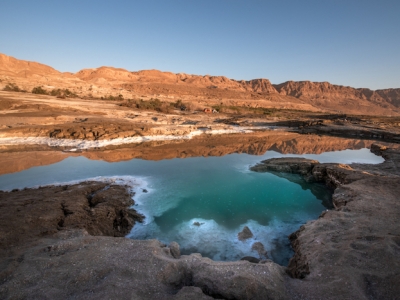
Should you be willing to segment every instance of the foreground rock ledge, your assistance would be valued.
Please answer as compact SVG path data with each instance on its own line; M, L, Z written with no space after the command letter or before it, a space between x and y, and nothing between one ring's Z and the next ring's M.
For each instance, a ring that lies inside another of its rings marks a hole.
M373 145L372 150L387 159L381 165L358 165L320 164L316 161L294 160L271 160L255 166L253 170L299 173L308 181L321 181L335 188L333 203L335 209L322 213L318 220L308 222L290 237L296 253L287 269L269 261L257 264L246 261L230 262L215 262L198 254L178 256L179 250L175 242L168 247L155 240L139 241L119 237L128 232L133 222L141 220L140 215L127 209L132 203L131 196L124 187L111 186L106 189L103 183L89 183L72 186L10 192L0 192L0 299L55 299L228 299L395 299L400 293L400 230L398 224L400 216L400 205L397 200L400 193L399 161L400 155L398 150ZM103 193L112 189L107 195Z
M286 269L271 262L255 264L244 261L226 263L213 261L198 254L187 256L179 256L179 246L172 242L169 247L155 240L139 241L121 237L128 233L135 221L141 221L142 216L127 208L133 204L131 196L125 187L103 183L88 182L70 186L54 186L9 192L0 192L0 299L7 299L139 299L211 299L215 298L228 299L284 299L288 297L285 288Z
M335 189L332 201L335 209L323 212L318 220L310 221L290 236L295 255L290 261L287 271L291 276L302 280L287 281L289 290L296 291L293 297L303 299L394 299L398 297L400 289L400 227L398 223L400 219L400 204L399 200L400 190L400 155L398 149L390 149L380 145L372 145L371 151L383 156L387 161L379 165L370 165L354 164L350 165L334 164L321 164L316 161L298 158L269 159L251 168L255 171L262 172L266 171L299 173L308 181L322 182Z

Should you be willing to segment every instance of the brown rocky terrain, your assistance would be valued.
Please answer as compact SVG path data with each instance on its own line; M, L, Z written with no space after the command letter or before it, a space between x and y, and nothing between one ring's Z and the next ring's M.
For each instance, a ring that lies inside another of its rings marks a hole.
M155 240L141 241L118 238L125 235L132 227L135 221L141 221L142 217L128 207L134 203L125 187L105 183L86 182L73 185L53 186L4 192L0 192L0 258L0 299L31 298L48 298L107 299L111 298L136 299L212 299L209 295L240 299L247 296L258 296L280 298L284 296L283 284L284 268L269 262L255 266L245 262L219 263L195 254L181 257L178 244L173 242L168 247ZM246 274L245 279L241 274L244 270Z
M345 136L351 138L379 139L398 143L400 136L400 118L392 116L397 114L397 90L371 91L335 86L328 83L296 82L289 82L279 85L272 85L267 79L259 79L248 81L238 81L216 76L203 76L162 72L156 70L132 72L108 67L80 71L75 74L59 72L50 67L37 63L24 61L0 54L0 86L9 91L0 91L0 138L27 137L44 137L54 139L86 140L92 141L154 136L187 136L199 130L235 130L235 126L249 127L272 126L290 127L290 131L327 135ZM29 91L41 85L44 92L57 91L53 96L49 95L18 92L22 89ZM201 111L207 107L214 107L221 113L215 114L207 114ZM331 112L344 111L357 114L326 114L325 109ZM370 116L371 112L376 115L383 114L385 116ZM317 105L313 98L318 99L321 103Z
M303 279L289 282L296 291L294 299L395 299L400 291L398 284L400 265L399 255L400 247L400 233L397 221L400 216L400 206L398 202L400 179L398 171L399 159L399 149L390 149L382 145L373 145L371 151L384 156L386 160L383 164L375 166L356 164L351 165L331 164L320 164L316 161L292 158L274 159L268 160L251 168L256 172L275 171L301 174L308 181L319 181L335 188L332 201L335 209L323 212L318 220L310 221L290 236L295 253L286 271L294 278Z
M111 185L108 190L105 183L83 183L71 186L47 187L0 193L1 216L0 271L0 294L2 299L29 298L50 298L99 299L120 298L145 299L395 299L400 292L398 284L400 265L399 255L400 251L398 219L400 215L400 207L397 200L399 192L400 180L398 168L400 156L399 148L389 148L383 145L372 145L372 151L383 156L387 160L379 165L365 165L321 164L315 161L294 158L269 160L255 166L254 170L261 172L270 170L302 174L307 180L321 181L335 188L333 199L334 209L323 212L318 220L310 221L290 236L295 253L287 268L278 265L266 259L254 264L246 260L235 262L215 262L198 254L180 255L179 246L175 243L166 246L155 240L141 241L118 237L132 225L134 220L141 217L125 209L133 202L124 187ZM126 213L114 213L121 210Z
M128 99L156 97L166 101L173 101L181 99L202 107L222 104L238 106L295 109L314 111L323 111L375 115L400 115L400 89L390 89L373 91L365 88L359 89L335 85L325 82L311 82L307 81L297 82L290 81L280 84L272 84L268 79L236 80L221 76L177 74L155 70L148 70L133 72L121 68L101 67L93 69L84 69L74 74L67 72L63 73L43 64L19 60L0 53L0 89L11 83L16 84L19 88L30 92L35 86L41 86L49 92L54 89L68 89L80 97L93 98L121 96Z
M351 138L372 139L379 139L394 142L399 141L400 127L400 117L356 116L339 114L333 115L286 110L258 111L247 110L214 114L207 114L197 111L190 112L182 111L168 104L168 112L140 108L122 105L125 101L79 99L75 98L61 99L52 96L0 91L0 138L11 137L44 137L54 139L89 140L87 141L108 140L119 138L144 137L162 135L179 137L187 135L199 130L237 130L237 126L257 130L264 130L268 127L275 126L282 127L299 133L344 136Z
M134 72L109 67L81 70L75 74L63 73L42 64L24 61L0 54L0 91L0 120L0 175L60 161L69 156L83 156L112 162L137 158L156 160L179 157L218 156L234 153L262 154L269 150L285 153L311 153L368 147L386 160L380 165L321 164L317 162L293 158L266 161L254 167L253 171L269 171L301 185L306 181L322 182L334 190L332 209L322 213L318 220L310 221L290 236L295 254L287 268L266 260L252 260L233 262L215 262L196 254L181 257L178 244L164 245L157 241L130 240L123 237L141 217L128 207L133 204L130 193L125 187L95 182L67 186L0 192L0 299L52 299L56 298L93 299L333 299L397 299L399 292L399 258L400 250L398 224L400 210L397 199L399 192L400 131L399 88L373 91L313 82L290 82L274 85L266 79L239 81L220 76L177 74L152 70ZM127 144L100 144L104 142L130 138L144 138L138 142ZM206 114L201 110L213 107L220 113ZM76 146L85 142L100 143L95 147ZM234 133L238 128L247 128L246 134ZM31 94L32 89L39 86L39 94ZM372 144L377 140L394 144ZM193 137L189 136L200 131L205 133ZM150 137L160 137L156 140L145 141ZM38 138L45 139L46 143L38 143ZM77 143L62 145L64 141Z
M0 199L2 199L1 222L0 248L12 251L21 244L44 235L51 234L63 229L79 228L84 229L91 235L124 236L129 233L135 221L141 221L143 217L138 214L133 210L127 209L134 203L125 187L103 183L90 182L71 186L43 187L36 189L13 190L12 192L6 192L0 191ZM13 230L6 230L8 226ZM4 202L6 198L9 202Z

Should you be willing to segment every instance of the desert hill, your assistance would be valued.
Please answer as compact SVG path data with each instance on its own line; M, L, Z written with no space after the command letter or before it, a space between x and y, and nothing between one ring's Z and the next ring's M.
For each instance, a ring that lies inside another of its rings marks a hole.
M26 77L34 75L57 75L61 73L49 66L35 62L26 61L17 59L0 53L0 67L2 75L6 75L18 77Z
M168 101L174 101L178 99L194 102L201 106L219 104L238 106L295 109L314 111L324 111L336 113L344 113L378 115L400 115L400 89L387 89L374 91L366 88L357 88L335 85L328 82L290 81L279 84L272 84L268 79L238 80L230 79L224 76L196 75L181 73L164 72L156 70L145 70L133 72L124 69L105 66L91 69L84 69L76 73L60 72L49 66L35 62L20 60L0 53L0 90L10 83L14 83L24 90L31 91L33 87L40 86L47 90L58 88L71 90L80 97L93 98L122 95L125 99L130 98L157 98Z
M203 88L216 89L227 89L236 91L270 93L277 93L276 89L273 86L268 79L256 79L249 81L238 81L222 76L216 76L204 75L206 76L193 75L182 73L175 74L170 72L164 72L156 70L143 70L135 72L130 72L124 69L104 66L96 69L84 69L74 74L82 80L92 82L97 82L100 78L115 81L128 81L131 83L139 83L176 84L180 84L185 86L190 85Z

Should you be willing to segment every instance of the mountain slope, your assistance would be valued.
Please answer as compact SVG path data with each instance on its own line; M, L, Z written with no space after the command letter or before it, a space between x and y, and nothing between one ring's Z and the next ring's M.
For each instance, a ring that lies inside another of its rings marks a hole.
M294 81L289 81L279 84L272 84L268 79L238 80L230 79L224 76L196 75L181 73L164 72L156 70L145 70L133 72L124 69L105 66L91 69L84 69L74 74L67 72L63 73L43 64L21 60L0 53L0 88L10 82L16 83L27 90L31 90L33 86L41 85L48 89L55 88L66 88L70 89L80 96L99 97L120 94L126 98L153 97L172 99L178 98L189 101L198 101L209 102L211 106L222 102L228 105L235 105L255 107L271 107L310 110L321 110L340 113L387 115L400 115L400 89L386 89L374 91L366 88L355 88L344 86L334 85L328 82Z
M7 74L10 76L27 77L33 75L58 75L62 73L49 66L35 62L26 61L17 59L0 53L0 70L1 74Z

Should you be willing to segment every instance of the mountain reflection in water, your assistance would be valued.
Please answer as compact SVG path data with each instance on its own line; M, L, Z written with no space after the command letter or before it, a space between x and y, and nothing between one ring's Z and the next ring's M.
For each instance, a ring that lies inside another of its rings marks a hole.
M70 156L84 156L92 160L102 160L110 162L126 161L135 158L139 158L147 160L157 160L177 158L195 157L222 156L233 153L245 153L255 155L261 155L268 151L274 151L284 154L318 154L330 151L336 151L348 149L356 149L369 148L372 142L368 140L359 140L313 135L302 135L290 132L274 131L264 131L245 134L201 136L185 141L167 141L149 142L138 144L105 147L98 150L84 151L80 153L54 151L52 147L31 145L21 146L0 146L0 174L5 174L17 172L37 166L41 166L56 163Z
M369 142L363 141L313 136L300 136L287 133L286 140L274 135L266 136L264 132L249 136L239 135L229 139L225 136L212 136L183 143L162 143L137 145L129 148L77 153L73 154L59 152L53 157L49 151L34 151L38 155L33 157L34 163L46 165L0 176L0 189L20 188L97 177L126 176L139 179L141 185L136 187L134 198L137 204L134 208L146 216L145 223L136 225L129 236L138 239L157 238L167 244L172 241L178 242L183 253L199 252L216 260L237 260L244 256L259 256L251 247L256 242L262 242L270 258L281 264L287 264L291 252L287 236L309 220L316 219L321 212L330 207L330 193L324 186L306 183L301 177L294 175L250 172L249 167L264 159L285 156L275 151L262 152L271 148L284 150L291 149L302 152L308 147L315 152L334 148L345 149L350 147L363 148ZM301 155L324 162L335 162L348 163L353 162L378 163L383 160L364 148L359 150L349 150ZM3 159L8 155L15 162L9 161L11 168L22 169L29 163L29 152L3 153ZM244 241L239 241L237 235L245 226L249 227L254 236ZM185 155L186 159L165 159L156 161L131 158L137 156L142 158L181 157ZM258 153L262 155L237 154L227 154L234 152ZM106 162L101 159L111 161L118 158L118 162ZM192 157L200 154L211 157ZM48 158L48 165L40 160ZM224 156L211 156L212 153Z

